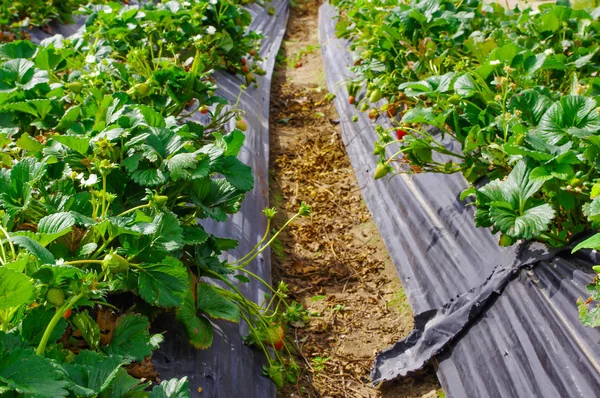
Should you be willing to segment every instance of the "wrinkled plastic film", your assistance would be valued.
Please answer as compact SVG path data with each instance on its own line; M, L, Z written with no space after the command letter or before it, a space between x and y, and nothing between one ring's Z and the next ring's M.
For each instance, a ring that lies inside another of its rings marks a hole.
M589 396L600 388L599 346L600 334L598 330L583 326L577 318L576 298L587 297L585 286L593 278L591 258L576 257L564 252L550 252L540 245L505 248L498 246L497 239L489 230L476 228L473 221L473 210L457 197L468 185L460 175L425 174L412 176L401 175L391 179L373 180L377 158L371 153L377 136L368 117L349 104L346 83L352 76L348 69L353 63L348 41L335 38L336 10L326 3L320 10L320 39L329 90L336 95L334 103L339 114L343 140L365 199L396 267L415 315L415 329L408 338L378 355L372 374L374 381L379 382L411 374L435 358L438 376L447 395L453 397L538 397ZM386 128L392 127L387 118L381 117L376 122ZM351 120L355 114L358 118L357 123Z

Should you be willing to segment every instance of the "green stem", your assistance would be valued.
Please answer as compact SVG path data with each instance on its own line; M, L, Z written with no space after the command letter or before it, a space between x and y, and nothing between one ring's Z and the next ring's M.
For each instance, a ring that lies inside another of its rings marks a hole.
M120 217L130 213L137 210L149 207L152 205L149 203L146 204L137 206L123 212L118 215L117 217Z
M273 236L262 248L255 252L255 254L240 265L229 268L236 269L241 269L245 267L261 253L268 247L269 247L282 231L288 227L296 218L300 216L300 214L296 214L288 220Z
M240 263L244 261L253 254L266 239L268 235L270 229L271 221L270 217L267 221L267 225L266 230L262 238L261 239L248 253L238 260L232 263L229 264L231 265L235 265Z
M36 353L37 355L41 355L45 352L46 346L50 337L56 326L67 310L73 307L79 300L85 296L85 292L82 292L68 301L59 308L57 310L47 327L37 348Z
M15 249L10 236L6 230L0 225L0 230L5 236L6 237L10 247L13 257L14 258L16 258L16 254Z
M86 264L103 264L103 261L101 260L96 260L91 259L87 260L75 260L64 262L63 264L69 265Z

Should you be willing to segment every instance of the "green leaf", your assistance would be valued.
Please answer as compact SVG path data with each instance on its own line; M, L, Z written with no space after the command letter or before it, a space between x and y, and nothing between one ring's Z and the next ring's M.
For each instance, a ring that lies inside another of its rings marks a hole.
M223 174L229 183L242 192L247 192L253 189L254 185L254 178L251 168L243 163L234 156L227 156L224 160L220 170L221 174Z
M141 233L148 236L136 237L126 237L127 241L134 247L140 250L137 257L143 261L151 262L155 262L166 256L171 252L181 249L184 245L183 236L183 231L176 216L171 213L158 213L150 223L140 222L131 227L133 231Z
M519 110L522 114L522 118L528 122L533 126L537 126L539 123L541 118L552 104L552 100L548 97L539 93L533 89L529 89L523 91L520 93L513 96L510 101L508 107L510 111L514 113L514 110Z
M32 279L23 274L4 267L0 267L0 309L6 309L18 307L22 305L32 303L35 296L35 288Z
M138 395L131 395L132 393L141 392L150 384L148 383L140 384L140 380L136 379L129 375L125 369L121 368L115 377L109 388L100 395L100 398L107 398L138 397ZM144 396L141 394L140 398Z
M46 234L56 234L62 232L66 230L70 230L72 226L76 223L75 217L69 212L59 212L41 218L38 224L38 232Z
M131 178L137 183L142 186L147 187L151 187L160 185L166 183L168 176L160 169L149 168L147 169L143 169L137 170L131 173Z
M477 88L473 80L469 74L464 74L458 78L457 78L454 84L454 89L458 95L464 98L468 98L478 93Z
M516 206L516 204L525 202L537 192L543 185L544 181L536 180L532 180L530 177L531 171L526 161L520 160L515 166L507 178L502 184L502 188L505 193L504 197Z
M32 346L38 346L43 335L55 313L55 309L51 308L37 307L27 314L23 320L21 327L21 337ZM50 336L48 343L53 344L61 338L67 328L67 324L66 320L61 318Z
M490 212L491 220L498 229L509 236L517 238L531 239L537 237L548 228L549 224L555 216L555 212L549 204L544 204L526 209L521 215L514 210L501 207L491 207Z
M185 226L181 229L183 229L183 240L186 245L195 245L204 243L208 239L209 235L200 224L196 226Z
M202 153L202 155L194 153L182 153L173 156L171 159L167 160L167 167L171 173L171 177L173 180L184 179L189 180L203 178L208 176L210 171L210 163L208 157Z
M40 84L49 82L47 71L36 69L33 62L25 59L15 59L5 62L0 68L0 92L12 92L20 89L25 90L29 90Z
M31 41L27 40L21 40L3 44L0 47L0 58L5 60L18 59L28 59L32 58L36 51L36 47Z
M530 175L530 179L534 181L538 180L542 181L546 181L552 179L553 177L548 170L547 170L543 167L540 166L533 169Z
M52 253L45 248L37 242L30 238L25 236L13 236L12 239L13 243L27 250L32 254L38 258L43 264L55 264L56 261Z
M234 303L228 299L222 294L223 290L217 287L204 283L199 283L197 287L197 309L216 319L222 319L234 322L239 322L239 307Z
M225 156L237 156L239 153L242 147L246 137L242 131L235 129L228 134L223 137L224 141L227 145L225 152Z
M87 312L81 312L75 315L72 321L75 326L80 332L84 340L87 342L91 349L97 349L99 345L100 339L100 329L98 324L94 320Z
M61 135L57 135L52 137L53 140L58 142L73 150L82 155L86 155L90 147L90 142L89 138L84 138L73 136Z
M124 362L121 358L115 357L106 357L94 351L85 350L80 352L72 363L63 365L63 367L70 382L68 388L78 396L89 397L95 396L106 390L114 380Z
M155 264L141 264L139 272L138 287L140 296L146 301L151 304L162 307L178 307L182 304L185 292L187 289L187 271L181 262L171 257L167 257L161 263Z
M124 358L128 361L140 361L151 354L153 347L151 343L151 337L149 333L149 322L147 317L133 314L125 315L118 317L112 339L109 345L104 347L104 351L109 355L119 356Z
M149 398L190 398L190 394L187 377L183 377L182 379L174 379L162 381L159 386L155 386L149 395Z
M209 320L202 316L198 315L193 293L188 288L185 294L183 305L177 310L177 320L182 324L185 329L191 345L198 349L208 349L212 344L214 335L212 326Z
M12 350L7 350L5 343L4 348L0 353L0 381L10 389L15 390L22 394L31 395L37 397L65 397L69 394L66 388L67 382L62 380L61 373L53 366L49 360L36 354L32 348L19 348ZM2 332L0 332L0 343L2 343L2 338L7 336Z
M43 145L29 135L24 133L15 143L18 147L26 151L34 153L40 153L43 149Z
M581 96L571 96L562 97L560 101L553 104L542 117L538 126L538 134L542 137L550 144L554 145L559 143L564 136L571 135L577 137L586 137L595 134L600 128L600 115L596 110L596 103L594 99Z
M577 251L581 249L589 249L600 250L600 233L596 234L589 238L581 242L577 245L573 249L571 253L575 253Z
M579 310L579 318L583 325L590 327L596 327L600 326L600 307L597 306L591 309L589 309L587 304L582 300L578 300L577 303Z

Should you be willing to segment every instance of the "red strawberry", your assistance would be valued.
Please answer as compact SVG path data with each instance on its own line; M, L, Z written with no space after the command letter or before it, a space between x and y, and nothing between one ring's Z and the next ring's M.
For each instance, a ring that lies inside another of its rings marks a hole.
M208 107L205 105L204 105L200 108L200 112L203 114L209 113L208 112Z
M248 65L243 64L245 65L242 68L243 73L245 74L249 72L249 68Z
M65 319L68 319L71 315L72 312L71 309L67 309L63 315L64 320Z
M386 111L387 116L391 119L395 117L397 113L397 108L393 106L388 106L387 110Z
M408 133L401 129L397 129L396 132L396 133L398 140L402 140L407 134Z
M255 56L256 52L254 49L252 49L249 51L249 55L253 57Z
M244 65L248 64L247 63L247 62L246 58L242 58L241 60L241 64Z
M348 101L350 105L353 105L355 101L355 97L353 96L349 96Z
M297 68L298 68L302 67L302 63L301 62L297 62L295 66Z

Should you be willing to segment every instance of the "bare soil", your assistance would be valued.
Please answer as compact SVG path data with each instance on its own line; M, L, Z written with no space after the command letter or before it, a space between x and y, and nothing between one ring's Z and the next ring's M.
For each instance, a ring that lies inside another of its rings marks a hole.
M393 265L365 204L341 139L337 115L327 91L318 42L318 0L308 0L292 8L285 40L276 70L271 95L270 203L280 212L275 219L275 227L279 227L295 212L302 201L313 205L312 217L290 226L273 248L273 271L275 280L282 280L290 285L290 298L301 303L312 315L306 326L291 331L297 343L304 368L298 384L280 391L280 397L437 397L442 394L436 376L431 369L414 379L376 389L370 384L369 371L376 353L406 336L413 327L412 314Z

